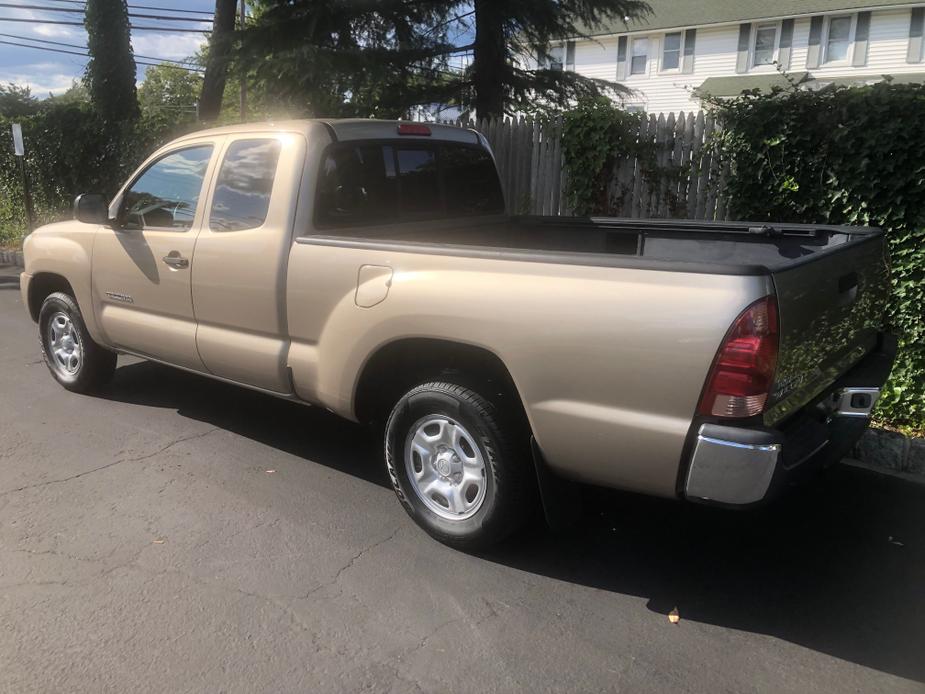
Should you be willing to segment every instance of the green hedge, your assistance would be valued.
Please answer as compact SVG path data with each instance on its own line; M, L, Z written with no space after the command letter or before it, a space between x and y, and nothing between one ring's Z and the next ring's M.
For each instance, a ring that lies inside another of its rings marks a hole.
M887 231L892 261L892 299L888 317L890 328L900 336L900 354L878 409L879 417L888 424L920 431L925 428L925 184L925 151L922 146L925 129L925 86L901 85L884 82L864 87L830 87L816 92L794 87L764 95L752 93L715 105L724 127L715 145L730 167L729 188L733 217L740 219L881 226Z
M11 118L0 115L0 141L10 142L10 127L13 122L21 123L26 147L26 161L37 225L69 217L74 196L89 191L112 196L139 162L158 146L173 136L169 128L146 119L120 124L105 123L88 103L57 103L50 101L30 115ZM10 145L0 147L0 245L17 245L26 230L25 210L22 198L21 174Z

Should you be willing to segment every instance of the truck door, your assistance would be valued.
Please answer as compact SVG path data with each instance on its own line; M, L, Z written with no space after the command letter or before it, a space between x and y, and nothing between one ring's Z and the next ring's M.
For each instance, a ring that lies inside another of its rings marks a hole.
M204 214L201 203L211 171L213 156L220 142L214 139L184 143L165 153L161 153L138 173L114 202L115 228L104 227L97 234L93 246L92 277L94 305L98 321L109 342L116 347L184 367L199 370L204 368L195 345L195 322L191 297L191 277L194 245Z
M198 324L196 342L203 361L210 373L241 383L281 393L291 392L286 362L289 341L286 318L286 275L298 190L304 165L305 138L298 134L257 132L229 136L223 149L208 207L196 245L192 292L193 304Z

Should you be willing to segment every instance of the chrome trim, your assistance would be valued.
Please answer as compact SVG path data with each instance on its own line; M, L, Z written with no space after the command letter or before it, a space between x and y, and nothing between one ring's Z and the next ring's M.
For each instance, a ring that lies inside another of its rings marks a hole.
M703 441L720 445L759 451L780 451L780 444L761 445L747 444L704 436L698 434L698 441Z
M834 408L833 416L842 417L859 417L868 418L879 397L881 392L879 388L863 387L857 387L855 388L844 388L837 391L833 394ZM871 397L868 405L864 407L854 407L851 403L855 395L865 395Z
M706 436L699 432L691 459L685 484L685 496L694 498L729 504L742 505L757 502L765 497L773 477L782 448L781 444L749 444Z

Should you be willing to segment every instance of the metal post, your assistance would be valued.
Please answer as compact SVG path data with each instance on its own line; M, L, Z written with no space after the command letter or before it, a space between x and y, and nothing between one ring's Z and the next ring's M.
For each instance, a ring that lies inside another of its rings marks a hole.
M34 213L25 162L25 155L24 140L22 133L21 125L17 123L12 123L11 128L14 154L18 161L22 181L24 204L27 221L27 226L28 232L31 232L34 226Z
M241 122L247 122L247 98L246 75L242 66L239 70L240 88L240 116ZM245 27L246 15L246 0L240 0L240 29L243 31Z
M34 213L32 199L26 168L24 156L18 157L23 189L26 216L27 220L27 233L31 233L34 227Z

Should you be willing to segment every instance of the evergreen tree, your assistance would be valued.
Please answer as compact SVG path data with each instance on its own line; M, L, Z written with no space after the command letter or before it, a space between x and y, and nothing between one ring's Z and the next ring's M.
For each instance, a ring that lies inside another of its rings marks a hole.
M256 0L253 20L242 34L242 41L236 52L236 65L253 77L249 82L265 95L264 103L290 115L399 117L414 105L451 96L458 87L450 85L445 72L445 56L454 49L445 42L444 22L455 3L425 0Z
M551 40L589 36L590 32L610 22L642 17L649 13L650 7L643 0L473 0L475 24L474 58L470 77L474 95L472 103L479 116L497 116L506 112L529 111L538 105L563 107L580 98L620 89L615 83L585 78L573 72L544 68L528 69L522 65L522 57L543 52Z
M139 114L135 81L136 69L131 42L128 12L126 0L86 0L85 25L88 36L88 49L90 57L86 69L85 79L93 105L104 119L109 122L133 121Z

